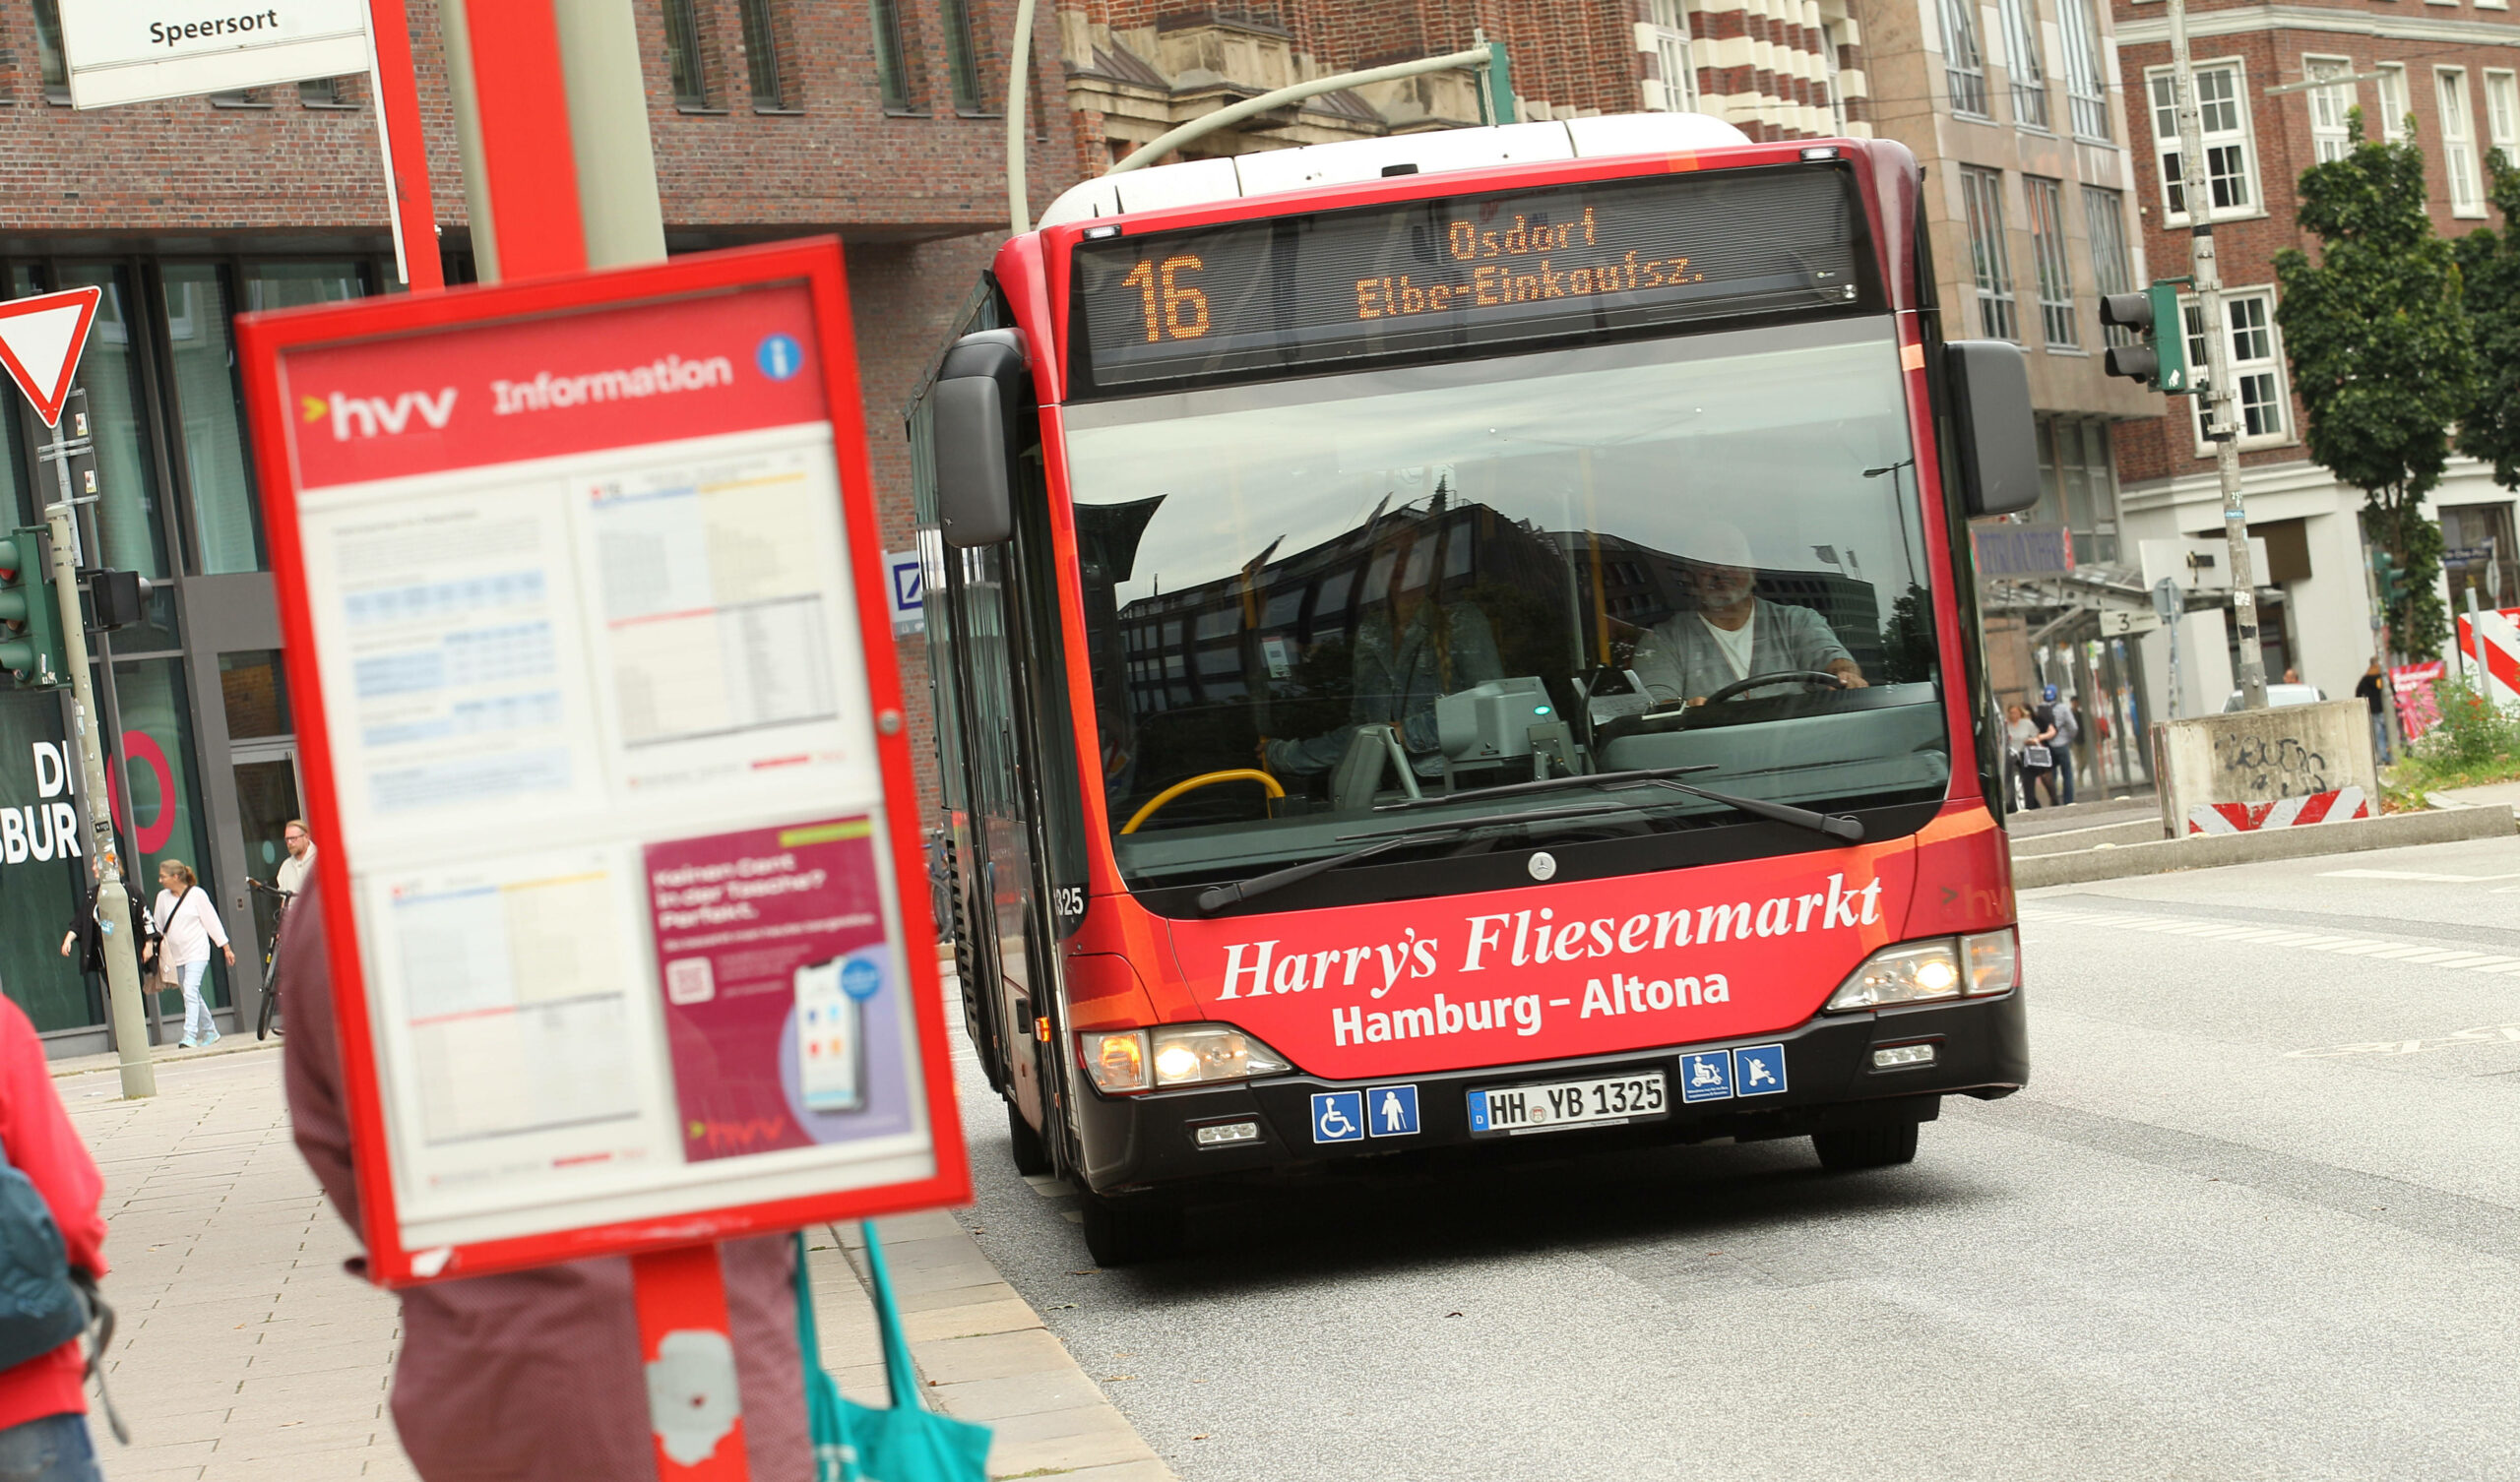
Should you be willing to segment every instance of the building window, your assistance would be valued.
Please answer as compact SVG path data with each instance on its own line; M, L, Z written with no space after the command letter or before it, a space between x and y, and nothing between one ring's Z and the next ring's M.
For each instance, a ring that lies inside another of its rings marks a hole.
M1990 118L1982 47L1977 32L1975 0L1941 0L1946 75L1954 113L1979 118Z
M917 102L907 64L898 0L870 0L876 69L883 107L889 113L909 113L916 110Z
M2467 75L2465 68L2435 68L2434 72L2437 108L2442 128L2442 139L2451 211L2454 216L2483 217L2486 214L2471 104L2466 91Z
M2484 505L2443 507L2439 515L2445 550L2443 569L2455 611L2465 612L2467 588L2476 587L2480 607L2491 607L2520 589L2520 549L2514 549L2513 508L2508 502Z
M662 14L669 78L677 107L706 109L710 101L695 0L662 0Z
M1652 0L1651 23L1659 78L1649 100L1654 108L1664 111L1695 111L1698 105L1690 39L1682 0Z
M786 93L781 54L770 0L739 0L739 5L752 102L757 109L781 110L790 106Z
M2036 20L2031 0L2002 0L2001 16L2005 29L2004 40L2014 121L2021 126L2047 129L2050 121Z
M2019 336L2002 207L2002 177L2000 171L1963 165L1960 175L1982 333L1991 338L2017 341Z
M954 105L959 113L969 114L984 111L978 56L967 0L939 0Z
M1821 29L1821 49L1825 83L1833 132L1841 136L1847 135L1849 122L1846 101L1841 79L1841 47L1840 27L1838 23L1823 22Z
M2305 94L2308 101L2315 163L2324 163L2343 158L2350 151L2348 112L2359 104L2359 89L2352 83L2309 89ZM2308 78L2350 76L2353 67L2349 59L2305 57L2302 62Z
M2194 77L2212 216L2252 214L2256 197L2241 66L2232 62L2195 68ZM2148 74L2154 114L2156 149L2164 184L2167 215L2183 222L2186 215L2174 76L2165 69Z
M2071 531L2077 563L2111 564L2119 559L2116 487L2107 421L2097 419L2042 415L2036 420L2036 441L2044 491L2034 519L2062 524Z
M2503 151L2508 157L2520 149L2520 77L2509 71L2488 70L2483 77L2488 118L2488 138L2491 147ZM2520 165L2520 158L2507 158L2506 163Z
M2079 345L2077 317L2061 200L2061 181L2024 175L2024 185L2033 245L2044 339L2049 347L2073 348Z
M67 102L69 97L66 56L62 41L57 0L32 0L41 88L48 102Z
M2223 297L2231 370L2236 386L2241 447L2281 442L2286 436L2286 401L2270 289L2228 292ZM2204 317L2196 301L2188 300L2184 310L2190 365L2201 369L2209 363ZM2197 397L2195 410L2198 447L2204 450L2208 400Z
M2077 137L2104 142L2112 139L2108 99L2107 63L2094 0L2059 0L2059 18L2072 128Z
M2082 188L2082 201L2091 247L2096 290L2102 295L2129 292L2136 288L2119 191L2086 185ZM2109 344L2136 343L2138 332L2122 326L2106 330Z
M2383 63L2378 65L2377 95L2381 115L2380 126L2375 132L2376 137L2387 143L2401 143L2409 139L2408 122L2411 111L2410 96L2403 64Z

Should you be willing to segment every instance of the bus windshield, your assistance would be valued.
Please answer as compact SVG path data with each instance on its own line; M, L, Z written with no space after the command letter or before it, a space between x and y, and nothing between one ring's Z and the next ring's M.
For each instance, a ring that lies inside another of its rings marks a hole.
M1101 738L1104 800L1122 873L1136 889L1230 880L1351 849L1399 816L1374 812L1408 800L1411 826L1520 809L1560 814L1580 793L1474 795L1479 788L1571 774L1690 766L1706 787L1823 811L1934 801L1952 771L1913 445L1892 321L1857 313L1827 320L1092 402L1063 409ZM1670 834L1743 821L1724 806L1653 788L1657 798L1613 828Z

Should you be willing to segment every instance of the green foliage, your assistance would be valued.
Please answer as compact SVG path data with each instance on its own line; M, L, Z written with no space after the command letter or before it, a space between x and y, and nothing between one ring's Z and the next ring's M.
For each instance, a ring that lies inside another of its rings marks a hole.
M2520 777L2520 710L2496 708L2468 683L2446 676L2431 687L2440 720L2412 746L2384 779L2384 790L2401 808L2424 807L2426 794L2442 788L2479 785Z
M2365 531L2397 559L2410 588L2389 612L2393 648L2416 657L2435 657L2447 636L2446 614L2436 588L2442 536L2423 505L2441 480L2451 449L2451 428L2472 405L2476 359L2456 250L2434 232L2427 213L2424 166L2419 147L2364 139L2359 110L2349 117L2354 147L2346 156L2305 170L2300 185L2299 224L2320 239L2319 261L2291 248L2275 257L2282 301L2278 312L2297 390L2309 413L2305 439L2311 456L2343 481L2365 491Z
M2459 239L2456 246L2478 361L2473 397L2461 419L2459 451L2490 464L2497 484L2520 490L2520 168L2497 149L2488 155L2489 198L2505 218L2504 230L2479 229Z
M2469 771L2489 765L2508 764L2520 756L2520 713L2499 709L2470 682L2446 675L2431 684L2439 720L2415 744L2416 757L2443 770Z

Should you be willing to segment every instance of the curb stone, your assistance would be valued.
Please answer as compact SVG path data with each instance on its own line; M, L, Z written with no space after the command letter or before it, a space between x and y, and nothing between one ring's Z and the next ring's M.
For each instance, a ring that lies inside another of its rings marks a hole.
M2520 824L2508 808L2469 807L2231 834L2198 835L2067 853L2015 858L2012 865L2016 891L2246 863L2490 837L2508 837L2520 832Z

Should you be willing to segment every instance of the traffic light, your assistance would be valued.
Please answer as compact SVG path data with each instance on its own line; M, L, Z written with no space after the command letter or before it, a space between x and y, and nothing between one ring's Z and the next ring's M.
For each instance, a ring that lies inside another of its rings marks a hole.
M2405 574L2387 551L2373 551L2371 559L2373 572L2382 605L2393 608L2407 592L2408 585Z
M90 630L108 632L143 622L155 585L134 571L103 569L91 573L88 582Z
M20 527L0 543L0 669L7 669L19 689L49 689L63 685L58 609L42 557L38 527Z
M2176 281L2163 279L2143 291L2104 295L2100 304L2103 325L2133 330L2143 337L2140 343L2110 347L2105 358L2107 373L2143 381L2149 388L2171 394L2186 394L2190 389L2186 350L2185 324Z

